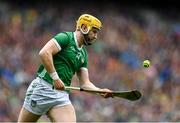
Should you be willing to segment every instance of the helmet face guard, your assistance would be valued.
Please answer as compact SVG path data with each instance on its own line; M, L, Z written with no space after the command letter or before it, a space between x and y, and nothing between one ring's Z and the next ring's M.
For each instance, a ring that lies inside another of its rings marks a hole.
M102 22L101 24L100 20L93 16L88 14L85 14L81 15L77 21L76 29L78 29L84 34L88 34L90 30L94 27L98 29L99 30L101 30L102 26ZM88 28L86 32L82 30L81 26L82 28L82 25L88 26L86 27Z
M92 41L88 38L88 34L83 34L84 38L84 45L89 46L87 45L92 45L95 41L96 40Z

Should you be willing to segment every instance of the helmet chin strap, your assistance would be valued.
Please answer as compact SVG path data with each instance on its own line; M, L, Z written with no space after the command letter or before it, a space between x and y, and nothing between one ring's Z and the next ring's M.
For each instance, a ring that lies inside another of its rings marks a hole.
M87 46L90 45L92 45L92 43L90 43L88 38L89 28L88 29L86 32L81 29L83 28L80 28L80 30L83 35L84 40L83 44Z

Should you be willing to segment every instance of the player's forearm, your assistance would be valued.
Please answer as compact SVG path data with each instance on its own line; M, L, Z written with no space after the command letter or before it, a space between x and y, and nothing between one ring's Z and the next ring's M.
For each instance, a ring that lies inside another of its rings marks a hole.
M51 53L47 51L40 51L39 55L42 62L42 63L47 71L48 73L52 73L56 71L54 66L53 63L53 57Z
M101 89L97 87L91 82L85 82L79 86L84 89L89 89L97 90Z

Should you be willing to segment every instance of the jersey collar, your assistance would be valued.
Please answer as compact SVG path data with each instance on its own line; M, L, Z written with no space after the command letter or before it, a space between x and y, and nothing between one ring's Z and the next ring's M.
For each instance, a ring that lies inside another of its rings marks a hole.
M76 33L74 32L73 32L75 42L78 49L82 49L82 45L80 48L76 37Z

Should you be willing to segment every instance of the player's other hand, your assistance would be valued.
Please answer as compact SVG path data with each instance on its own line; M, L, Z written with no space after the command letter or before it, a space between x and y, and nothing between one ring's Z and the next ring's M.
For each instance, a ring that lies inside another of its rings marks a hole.
M107 98L112 97L113 99L113 94L111 93L112 91L108 89L104 88L106 89L100 89L100 90L105 92L101 94L102 97Z
M61 81L63 80L57 79L59 80L54 80L53 84L55 89L60 90L65 90L65 87L63 82Z

